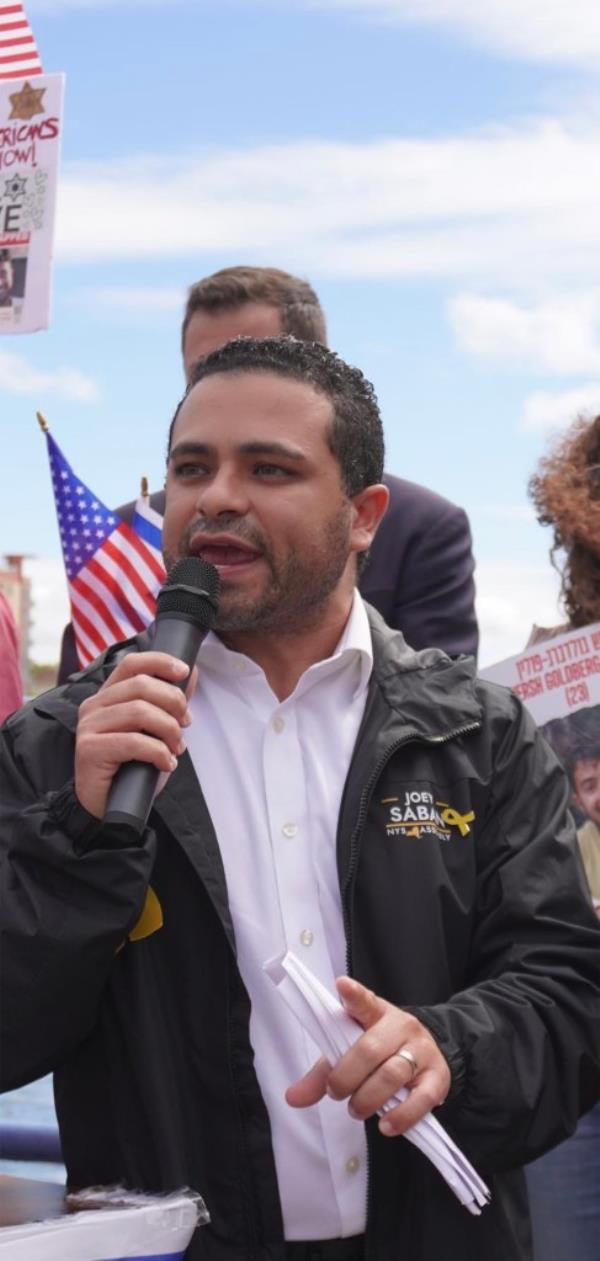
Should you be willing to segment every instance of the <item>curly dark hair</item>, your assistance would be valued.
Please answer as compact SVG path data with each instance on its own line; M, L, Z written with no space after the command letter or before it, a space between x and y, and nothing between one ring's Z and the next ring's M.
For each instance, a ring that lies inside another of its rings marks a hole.
M169 430L167 456L170 451L174 426L181 407L190 391L203 379L214 374L253 372L272 373L308 384L332 402L333 417L328 439L330 449L340 464L344 487L348 496L352 497L368 486L381 482L384 462L384 440L380 413L374 388L359 369L349 366L336 354L318 342L301 341L289 335L277 338L259 339L243 337L234 339L199 361L195 367L185 395L178 405Z
M600 415L591 420L579 417L551 451L541 460L536 473L529 481L529 491L539 523L553 527L552 561L562 576L561 595L571 627L579 627L600 619ZM566 554L562 562L558 563L557 554L562 549Z
M307 281L277 268L239 265L223 269L195 283L189 288L181 333L181 345L184 350L187 328L192 317L198 310L213 313L236 310L248 303L263 303L274 308L279 312L282 330L302 340L315 341L327 344L327 334L325 316L316 293Z

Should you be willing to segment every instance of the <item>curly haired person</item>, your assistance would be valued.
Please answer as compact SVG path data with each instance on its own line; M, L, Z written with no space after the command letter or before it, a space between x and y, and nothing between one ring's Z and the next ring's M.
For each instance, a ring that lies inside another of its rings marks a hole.
M560 633L600 621L600 415L590 420L580 416L542 459L528 487L540 524L553 527L552 561L561 574L561 592L567 623L552 629L535 628L530 642L539 642ZM537 1261L597 1261L600 1235L600 1106L596 1106L580 1123L572 1137L526 1170ZM547 732L570 777L573 806L587 817L578 830L579 846L596 910L600 899L600 767L600 707L595 706L549 725ZM570 727L564 749L562 735L553 729Z

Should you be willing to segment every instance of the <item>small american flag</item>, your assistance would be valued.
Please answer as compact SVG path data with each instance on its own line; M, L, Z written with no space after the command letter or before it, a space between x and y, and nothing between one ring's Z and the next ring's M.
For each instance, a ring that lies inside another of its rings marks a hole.
M8 3L0 0L0 80L29 77L43 73L42 65L33 34L23 7L22 3Z
M154 617L157 594L166 577L160 547L162 518L142 498L137 502L132 523L128 524L103 504L75 474L47 429L46 438L64 562L66 569L77 652L81 666L87 665L109 646L142 631Z

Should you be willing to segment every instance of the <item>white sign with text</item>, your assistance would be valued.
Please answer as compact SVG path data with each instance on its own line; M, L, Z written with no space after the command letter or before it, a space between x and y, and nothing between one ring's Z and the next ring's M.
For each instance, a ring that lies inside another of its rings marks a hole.
M547 639L528 648L523 653L505 660L480 672L482 678L509 687L525 704L540 727L554 719L567 717L581 708L600 704L600 622Z
M51 74L20 78L0 82L0 334L31 333L48 327L49 319L56 192L62 126L63 74Z

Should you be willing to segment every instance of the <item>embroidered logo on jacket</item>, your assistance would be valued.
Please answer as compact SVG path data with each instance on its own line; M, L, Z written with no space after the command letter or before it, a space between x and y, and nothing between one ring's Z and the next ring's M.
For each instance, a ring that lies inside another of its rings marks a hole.
M381 804L388 807L388 817L385 824L388 837L400 836L417 839L425 835L434 835L445 841L449 841L454 836L466 837L471 831L470 825L475 819L474 810L462 814L447 802L436 800L431 792L424 790L406 790L399 796L382 798Z

